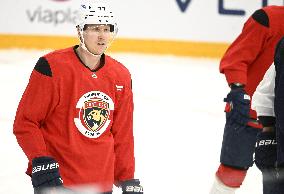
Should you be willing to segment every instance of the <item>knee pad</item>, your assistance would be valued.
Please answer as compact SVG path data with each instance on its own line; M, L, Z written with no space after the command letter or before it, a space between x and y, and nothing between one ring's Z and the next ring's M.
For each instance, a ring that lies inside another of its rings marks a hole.
M216 175L222 183L223 183L227 186L235 188L241 187L240 186L244 180L244 179L246 175L247 170L244 170L238 169L220 164L220 165L216 173Z
M235 167L241 169L247 169L253 165L253 155L255 147L256 140L256 136L259 131L259 129L251 127L252 126L244 126L236 124L230 124L226 123L224 131L222 146L221 151L220 162L225 165L228 166Z

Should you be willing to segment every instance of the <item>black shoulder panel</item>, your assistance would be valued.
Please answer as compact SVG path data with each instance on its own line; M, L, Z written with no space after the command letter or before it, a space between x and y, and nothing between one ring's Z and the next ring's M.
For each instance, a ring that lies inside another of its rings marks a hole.
M269 27L269 18L267 14L263 9L258 9L260 10L255 11L252 16L253 19L257 22L266 27Z
M280 41L278 43L275 50L274 59L274 65L275 63L276 68L280 68L280 65L284 63L283 56L284 58L284 37L282 37Z
M275 77L275 85L274 92L275 96L274 101L274 109L275 115L277 119L276 124L278 128L282 131L283 130L284 118L283 110L284 102L284 37L282 37L282 38L279 42L276 48L274 60L276 76ZM283 160L283 154L280 155L282 162ZM283 138L283 134L279 134L282 136L279 138Z
M47 76L52 77L52 72L49 64L47 60L43 57L41 57L37 62L34 68L37 71L42 74Z

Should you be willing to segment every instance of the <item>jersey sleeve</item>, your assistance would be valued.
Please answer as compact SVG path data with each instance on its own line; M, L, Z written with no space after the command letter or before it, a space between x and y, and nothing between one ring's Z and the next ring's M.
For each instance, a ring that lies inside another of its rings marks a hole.
M28 158L30 162L33 158L41 156L48 156L49 154L46 148L45 141L43 137L42 133L44 129L45 122L48 118L48 117L52 112L56 105L57 97L57 93L52 75L49 64L45 58L40 58L31 74L29 82L23 94L18 107L13 127L13 131L15 135L20 146Z
M264 43L266 42L269 37L269 19L267 15L262 8L255 12L246 22L240 34L227 50L220 62L220 69L219 67L220 72L225 74L228 84L234 83L238 83L247 84L247 70L249 65L256 59L260 52L263 48Z
M275 75L275 67L273 63L266 72L262 80L257 87L255 93L253 94L252 101L252 109L253 109L257 112L257 116L275 116L274 109L274 101Z
M134 177L135 164L134 151L133 123L133 95L131 87L131 80L128 80L129 84L125 85L123 90L117 92L121 92L118 99L116 103L118 104L114 112L114 121L112 127L112 131L114 139L115 161L115 170L114 174L115 184L119 184L119 182L126 180L133 179Z

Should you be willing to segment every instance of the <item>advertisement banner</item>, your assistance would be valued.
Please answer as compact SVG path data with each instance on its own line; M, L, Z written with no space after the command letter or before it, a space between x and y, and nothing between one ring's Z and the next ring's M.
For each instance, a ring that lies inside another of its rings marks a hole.
M219 42L230 42L239 33L245 20L257 9L267 4L283 5L283 0L249 0L251 1L243 0L215 0L213 1L203 0L126 0L120 1L110 0L110 3L115 11L119 26L119 36L126 38L157 39L184 40L206 41ZM81 1L77 0L27 0L23 1L13 0L1 1L0 12L1 16L0 25L0 33L48 35L59 35L76 36L75 23L76 11Z
M227 44L233 41L240 32L245 21L255 10L267 5L283 5L283 0L199 0L126 0L120 1L116 0L107 0L114 10L118 24L118 39L134 40L167 41L188 42L223 43ZM71 37L75 38L77 34L75 26L75 20L78 8L80 4L81 0L27 0L23 1L13 0L1 1L0 12L1 17L0 24L0 35L1 41L14 38L13 35ZM4 43L9 45L9 42Z

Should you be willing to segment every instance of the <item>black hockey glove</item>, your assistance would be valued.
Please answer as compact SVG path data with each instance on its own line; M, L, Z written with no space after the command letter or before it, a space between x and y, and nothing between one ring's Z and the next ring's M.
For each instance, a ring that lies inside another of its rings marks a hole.
M260 132L259 134L258 132L257 138L255 152L255 163L258 168L262 171L263 169L267 169L274 168L276 163L277 157L277 145L275 136L275 132Z
M228 94L224 101L227 102L226 109L226 122L231 125L235 123L241 125L247 125L250 120L250 114L249 116L250 106L250 97L245 91L242 87L231 87L231 91Z
M122 194L143 194L143 188L140 184L140 181L137 179L131 179L133 180L128 180L121 183L121 187L123 192Z
M284 170L282 166L277 165L277 144L275 138L275 132L261 132L257 135L257 139L255 151L255 162L256 166L260 169L262 173L263 191L264 194L282 194L284 190Z
M41 194L46 188L57 187L64 185L59 172L59 166L58 164L53 158L44 156L45 157L40 157L32 159L32 182L35 192L36 193Z

